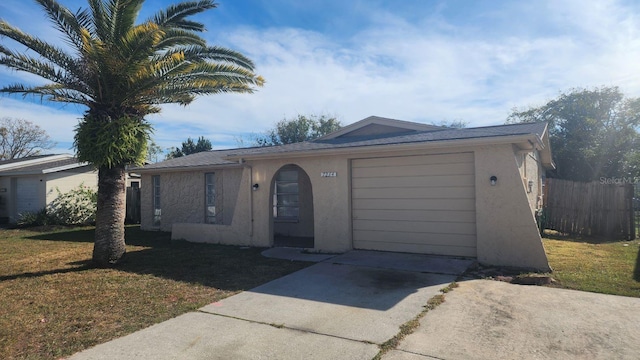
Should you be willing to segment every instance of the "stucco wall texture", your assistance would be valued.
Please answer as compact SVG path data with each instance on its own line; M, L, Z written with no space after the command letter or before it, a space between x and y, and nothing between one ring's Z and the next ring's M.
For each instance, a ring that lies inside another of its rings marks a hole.
M350 164L355 155L341 154L247 161L242 168L177 172L158 172L161 178L162 225L158 228L152 226L152 190L150 185L142 187L142 229L172 231L172 238L193 241L269 247L273 245L272 187L275 174L285 165L297 165L309 175L313 197L315 251L332 252L344 252L352 249ZM464 152L474 152L475 169L477 258L481 263L548 270L549 266L534 217L540 180L540 166L534 157L525 156L509 144L499 145L432 149L371 152L356 158L367 158ZM204 224L204 172L223 172L224 224ZM535 181L532 193L528 193L523 179L525 163L528 177ZM150 184L153 173L143 173L142 183ZM336 172L336 177L321 177L322 172ZM489 180L492 175L498 178L496 186L492 186ZM258 190L252 191L252 184L258 184Z

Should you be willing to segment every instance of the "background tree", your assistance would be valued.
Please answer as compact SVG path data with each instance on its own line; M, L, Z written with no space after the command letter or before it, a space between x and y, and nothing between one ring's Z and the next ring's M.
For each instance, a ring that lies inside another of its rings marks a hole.
M150 139L148 140L147 151L147 156L146 160L151 163L153 163L158 162L160 157L163 153L163 150L154 140Z
M73 12L54 0L36 0L65 42L66 47L60 47L23 32L0 19L0 38L18 42L17 51L0 44L0 64L14 70L35 74L49 82L43 85L15 84L1 88L0 92L12 94L35 95L51 101L79 104L87 109L76 130L74 144L79 160L91 162L98 170L98 196L93 261L100 266L109 266L117 263L125 253L124 230L125 204L125 166L130 164L141 165L146 158L147 144L152 128L144 116L161 111L159 105L167 103L190 104L197 95L233 92L250 93L263 84L263 79L255 75L253 63L240 53L220 47L209 47L199 33L205 29L203 24L189 18L217 6L212 0L187 1L172 5L142 22L136 22L144 0L88 0L89 7Z
M188 155L195 153L206 151L210 151L212 148L212 144L210 140L206 139L201 135L197 140L197 142L193 142L195 141L189 137L187 140L182 142L181 148L176 148L167 154L166 159L176 158Z
M438 126L455 129L460 129L465 128L467 127L469 123L465 121L461 120L454 120L450 121L444 120L436 123L432 121L432 125Z
M5 117L0 120L0 160L7 160L42 154L44 150L52 149L56 144L42 128L28 120Z
M320 137L340 129L342 125L336 118L325 115L318 116L314 115L307 116L300 115L291 119L284 119L277 122L274 128L267 131L264 135L256 137L254 143L258 146L270 146L295 143L312 140Z
M507 123L547 121L549 125L551 147L557 170L549 174L550 176L577 181L596 181L603 177L615 177L638 176L639 140L638 127L640 123L640 98L625 98L617 87L602 87L593 89L573 89L542 106L523 110L514 109L507 119Z

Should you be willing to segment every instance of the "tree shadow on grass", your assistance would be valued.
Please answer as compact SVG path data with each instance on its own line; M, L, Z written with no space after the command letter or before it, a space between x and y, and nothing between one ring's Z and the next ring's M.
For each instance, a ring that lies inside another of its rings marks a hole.
M246 290L305 267L307 263L295 262L266 258L261 255L263 249L232 246L205 244L194 244L181 241L177 241L166 247L157 247L128 252L122 262L115 269L140 274L148 275L232 291Z
M15 279L30 278L39 277L48 275L61 274L76 272L80 272L95 268L90 262L82 262L85 264L79 264L80 266L68 268L57 269L35 272L26 272L24 273L0 276L0 281L15 280ZM73 262L69 265L74 264Z
M56 241L77 242L94 242L95 234L95 229L86 227L78 228L69 227L63 228L57 227L41 234L27 237L27 239L36 240ZM171 235L169 232L151 231L142 231L139 226L127 226L125 229L125 241L127 245L156 247L157 246L168 246L171 242Z
M615 239L607 238L600 236L592 236L574 235L561 233L554 231L545 230L543 238L562 241L583 243L594 244L604 244L618 242L626 240L624 239Z
M305 267L312 263L293 262L262 257L261 252L265 249L222 245L195 243L171 240L169 232L140 231L139 226L128 226L125 235L127 245L140 246L145 248L127 251L123 260L113 269L143 275L148 275L232 291L246 290ZM34 240L85 242L93 242L95 230L84 228L38 234L27 238ZM8 278L33 277L95 269L90 259L67 264L76 267L4 276Z

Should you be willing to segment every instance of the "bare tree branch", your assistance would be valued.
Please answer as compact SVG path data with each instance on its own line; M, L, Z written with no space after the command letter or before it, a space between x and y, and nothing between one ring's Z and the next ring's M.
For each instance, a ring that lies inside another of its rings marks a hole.
M5 117L0 120L0 160L8 160L30 156L39 155L45 150L53 148L56 144L42 128L28 120Z

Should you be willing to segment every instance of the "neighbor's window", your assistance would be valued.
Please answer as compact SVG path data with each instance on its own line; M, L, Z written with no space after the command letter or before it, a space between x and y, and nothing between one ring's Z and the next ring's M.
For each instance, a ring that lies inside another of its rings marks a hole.
M278 172L275 183L273 205L274 218L285 220L298 220L299 212L299 194L298 169L283 169Z
M216 224L216 205L215 178L214 173L206 173L205 176L205 222L211 224Z
M160 225L161 217L161 213L160 190L160 176L157 175L152 177L153 187L153 225L158 226Z

